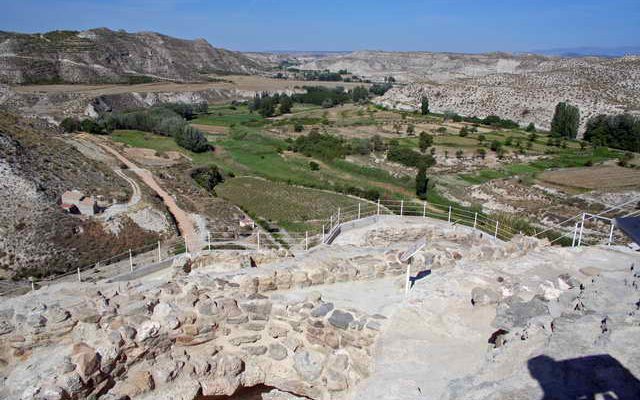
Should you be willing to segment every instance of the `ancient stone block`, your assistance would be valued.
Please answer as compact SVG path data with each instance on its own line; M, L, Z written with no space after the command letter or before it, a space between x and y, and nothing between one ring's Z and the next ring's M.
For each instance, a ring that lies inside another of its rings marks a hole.
M334 326L340 329L347 329L349 325L354 319L353 314L339 310L334 310L330 318L329 319L329 323Z
M294 355L294 368L300 377L306 381L310 382L315 380L320 377L323 367L324 356L320 353L314 351L302 349L304 350L297 351Z
M273 343L269 345L268 353L269 357L273 358L273 359L278 361L282 360L287 357L287 351L286 347L279 343Z

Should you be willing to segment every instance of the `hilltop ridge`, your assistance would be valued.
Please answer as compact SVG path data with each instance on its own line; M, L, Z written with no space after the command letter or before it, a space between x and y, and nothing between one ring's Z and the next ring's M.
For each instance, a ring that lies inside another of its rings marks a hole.
M190 40L180 39L153 32L136 32L114 31L107 28L99 28L83 31L57 31L29 34L0 31L0 82L12 84L65 83L141 83L157 80L183 81L206 81L208 73L225 73L248 74L261 70L261 64L239 53L214 47L203 39Z

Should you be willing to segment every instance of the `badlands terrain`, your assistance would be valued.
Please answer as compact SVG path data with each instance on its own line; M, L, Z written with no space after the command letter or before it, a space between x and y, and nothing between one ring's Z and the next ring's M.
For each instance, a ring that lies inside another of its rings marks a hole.
M360 52L348 53L241 53L216 48L203 40L182 40L155 33L130 33L103 28L38 34L0 33L0 398L28 400L110 399L267 399L640 399L640 259L637 247L610 219L640 214L640 157L635 153L582 138L586 120L596 114L639 113L639 58L565 58L534 55ZM549 133L554 107L563 100L580 107L579 138ZM429 100L429 110L422 110L422 98Z
M602 113L640 112L640 100L637 93L640 88L640 58L636 56L616 58L583 57L577 58L548 57L536 55L514 55L503 53L496 53L472 55L448 53L407 53L362 51L347 54L325 57L300 64L302 69L329 69L333 71L343 69L375 81L381 81L390 76L404 84L387 93L375 103L388 107L409 110L418 110L422 96L429 97L431 108L437 112L454 111L463 115L483 117L492 114L515 120L524 125L531 123L548 130L555 105L561 101L567 101L578 106L581 111L582 126L589 117Z

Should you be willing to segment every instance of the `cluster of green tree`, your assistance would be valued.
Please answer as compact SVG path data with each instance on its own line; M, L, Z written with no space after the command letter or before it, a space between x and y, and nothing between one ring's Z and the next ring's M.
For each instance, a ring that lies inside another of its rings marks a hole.
M473 126L469 127L468 126L464 126L460 129L459 134L460 137L465 137L469 135L467 134L473 133L477 133L478 131L477 127Z
M207 113L208 109L208 102L201 102L193 104L184 103L180 102L174 102L172 103L163 103L158 106L161 108L166 108L171 110L180 115L185 119L190 120L194 118L199 114L203 113Z
M560 102L556 106L551 124L551 129L550 131L553 136L561 137L565 137L573 139L577 136L580 118L579 109L576 107L564 102Z
M435 159L429 154L422 154L411 149L402 147L398 145L392 144L387 153L387 159L393 162L397 162L408 167L421 168L428 168L435 164Z
M345 91L343 87L330 88L315 86L305 86L306 93L293 94L292 98L294 102L318 105L325 107L332 107L339 104L343 104L350 101L358 102L368 99L368 92L366 88L362 87L357 87L349 91Z
M322 71L304 71L303 74L305 80L326 81L343 81L342 73L331 72L328 70L324 70Z
M107 135L111 133L111 132L106 125L97 122L92 119L85 119L81 121L77 118L73 117L68 117L62 121L60 126L64 131L69 133L74 132L81 131L93 134L102 135Z
M155 133L160 135L173 137L178 145L194 152L202 152L207 151L210 147L203 133L189 125L184 117L170 107L177 107L175 104L167 107L160 105L147 109L130 112L116 113L109 113L101 115L97 123L105 127L109 131L116 129L132 129ZM182 110L186 112L186 107Z
M252 102L249 103L249 109L252 111L256 111L262 116L266 118L274 116L277 112L280 114L285 114L290 113L293 106L293 98L285 94L278 94L278 93L271 95L265 92L255 96Z
M293 141L292 142L292 150L303 154L309 157L315 157L323 160L330 161L337 158L343 158L350 153L350 149L346 142L341 137L320 133L317 129L313 129L309 134L300 136Z
M390 83L378 84L377 83L372 85L369 88L369 92L373 94L373 95L380 96L384 95L386 92L392 88L392 84Z
M588 120L584 137L585 140L590 142L595 146L605 146L635 152L640 152L640 118L629 114L621 114L612 116L603 115L599 115Z
M224 182L224 178L222 174L216 165L211 165L207 166L199 167L193 169L190 174L192 178L202 187L211 192L214 190L215 186L219 184Z
M454 112L450 111L445 111L443 115L445 120L451 120L455 122L461 122L463 121L475 124L490 126L498 128L513 129L520 127L515 121L508 119L503 119L498 116L494 115L490 115L484 118L480 118L475 116L471 117L464 117Z

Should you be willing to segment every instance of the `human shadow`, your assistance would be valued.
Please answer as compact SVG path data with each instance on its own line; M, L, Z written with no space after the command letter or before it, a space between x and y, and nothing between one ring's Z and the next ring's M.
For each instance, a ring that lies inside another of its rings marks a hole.
M598 399L613 400L630 400L640 399L640 381L626 368L617 360L608 354L604 354L557 361L550 357L542 355L528 360L528 368L531 376L537 380L544 392L543 400L595 400L598 394Z
M431 270L422 270L424 271L420 271L416 276L413 276L409 277L410 282L410 286L412 289L415 284L415 282L421 279L425 278L431 274Z

